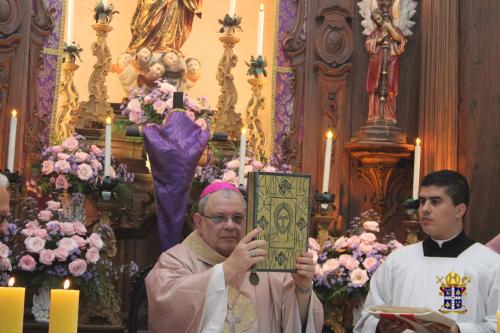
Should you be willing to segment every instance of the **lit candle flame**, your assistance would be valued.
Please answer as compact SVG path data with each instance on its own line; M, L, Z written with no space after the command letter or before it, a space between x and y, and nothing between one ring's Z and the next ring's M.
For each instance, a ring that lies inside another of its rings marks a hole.
M264 4L260 4L260 11L264 11Z
M416 145L419 146L421 145L421 140L422 139L418 138L416 140Z
M106 123L107 125L111 124L112 120L111 117L107 117L106 119Z
M332 131L328 131L327 134L327 139L333 139L333 132Z
M246 129L245 127L241 129L241 133L245 135L247 130Z
M8 282L8 287L13 287L15 282L15 278L13 277L11 277Z
M65 290L69 289L70 283L71 282L67 279L66 281L65 279L64 286L64 290Z
M14 109L12 111L12 117L17 117L17 111L18 110Z

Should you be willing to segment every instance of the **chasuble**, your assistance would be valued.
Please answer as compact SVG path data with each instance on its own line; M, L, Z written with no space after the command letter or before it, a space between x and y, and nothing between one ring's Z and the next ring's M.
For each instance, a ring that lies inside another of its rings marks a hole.
M225 286L222 263L226 258L217 253L204 242L196 230L180 244L163 253L146 279L149 314L149 329L151 333L176 332L230 332L269 333L286 332L297 333L301 332L301 324L295 292L294 281L289 273L275 273L259 272L260 282L257 286L250 285L248 272L241 278L238 286ZM323 324L323 308L315 294L311 293L306 333L321 332Z
M440 249L433 241L428 240L402 248L392 253L373 275L370 285L370 290L365 305L389 305L419 307L427 307L448 317L456 322L461 333L487 333L496 332L496 313L500 306L500 256L488 248L478 243L473 243L462 234L450 242L456 243L451 247L444 246ZM366 333L375 332L379 320L363 310L363 314L353 332Z

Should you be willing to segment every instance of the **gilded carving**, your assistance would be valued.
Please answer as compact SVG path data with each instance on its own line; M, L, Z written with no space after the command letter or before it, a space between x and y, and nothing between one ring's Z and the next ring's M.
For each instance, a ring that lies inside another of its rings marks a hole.
M266 146L267 140L262 121L259 116L259 111L264 110L265 106L265 98L263 94L263 87L265 83L265 77L257 77L248 80L252 87L252 95L248 103L246 110L246 124L245 126L248 130L248 143L250 150L254 152L256 160L263 161L267 160L266 153Z

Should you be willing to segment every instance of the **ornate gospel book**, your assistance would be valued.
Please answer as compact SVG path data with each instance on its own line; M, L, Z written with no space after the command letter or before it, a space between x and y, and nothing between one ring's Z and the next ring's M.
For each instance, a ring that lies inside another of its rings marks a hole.
M248 196L247 211L247 232L258 227L264 230L258 235L257 239L264 239L268 242L269 252L265 262L256 265L254 269L258 271L282 271L291 272L295 271L296 260L303 252L307 251L308 241L308 234L310 219L310 182L312 178L308 175L259 172L251 172L248 176L247 192Z

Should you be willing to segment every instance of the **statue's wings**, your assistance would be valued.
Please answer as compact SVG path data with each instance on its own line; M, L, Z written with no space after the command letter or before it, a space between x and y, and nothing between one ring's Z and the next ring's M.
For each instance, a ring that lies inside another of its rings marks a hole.
M411 29L416 23L410 19L415 15L417 6L417 1L413 0L395 0L393 6L393 16L394 24L401 29L404 36L409 36L413 34Z
M361 23L361 24L364 29L362 33L367 36L371 34L376 28L376 24L371 20L371 14L374 9L378 7L377 0L362 0L357 3L359 8L359 12L363 19Z
M417 1L413 0L394 0L392 9L392 13L394 24L395 25L400 28L404 36L408 36L412 35L411 29L416 23L410 19L416 14ZM371 14L374 9L378 7L377 0L362 0L358 2L359 12L363 19L361 24L364 29L362 33L368 36L376 29L376 24L371 19Z

